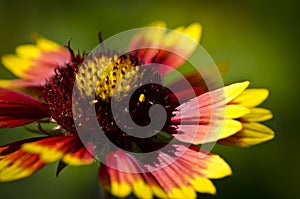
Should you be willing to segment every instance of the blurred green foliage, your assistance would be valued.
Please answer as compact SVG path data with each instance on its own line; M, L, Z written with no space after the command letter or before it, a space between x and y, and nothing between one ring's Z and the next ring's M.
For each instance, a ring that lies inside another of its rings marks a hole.
M300 138L298 121L299 101L299 52L299 37L300 33L299 18L299 3L291 0L285 1L258 0L236 1L170 1L148 1L123 1L119 0L101 1L87 0L83 1L35 0L22 1L12 0L0 0L0 55L7 53L12 53L17 45L30 42L30 34L36 32L65 45L68 39L72 38L72 48L89 51L98 44L97 33L102 30L104 39L112 35L131 28L140 27L155 20L165 20L171 28L181 25L187 25L193 22L200 22L204 27L203 37L201 43L215 61L228 61L231 65L230 70L225 78L225 83L229 83L244 80L250 80L253 87L265 87L271 90L271 96L263 105L268 108L272 109L275 117L267 123L276 131L276 137L273 141L247 149L218 146L213 150L221 155L231 164L233 171L233 176L224 179L215 181L219 193L215 196L199 196L205 198L252 198L293 199L298 197L300 175L299 145ZM0 184L0 198L19 199L40 199L72 199L100 198L100 192L97 181L97 165L87 166L81 168L71 167L64 170L59 178L55 177L55 164L51 164L27 179L14 182ZM10 130L0 129L0 145L30 136L22 127ZM0 77L12 77L11 73L1 67L0 72Z

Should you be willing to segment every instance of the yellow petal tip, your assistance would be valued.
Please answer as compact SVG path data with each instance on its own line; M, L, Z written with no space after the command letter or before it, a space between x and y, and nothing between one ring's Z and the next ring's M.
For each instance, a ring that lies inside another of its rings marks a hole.
M162 28L166 28L167 26L165 22L161 21L154 21L147 26L149 27L153 27Z

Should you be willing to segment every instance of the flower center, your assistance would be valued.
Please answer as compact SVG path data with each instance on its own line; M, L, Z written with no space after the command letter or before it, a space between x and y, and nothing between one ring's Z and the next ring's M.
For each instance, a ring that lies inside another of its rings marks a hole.
M94 102L94 103L98 102L96 100L109 101L114 93L119 99L123 94L127 92L131 89L128 85L131 82L136 82L138 77L136 75L139 70L138 61L133 58L129 56L119 56L115 54L110 56L104 55L99 56L92 59L86 59L85 63L80 67L80 74L76 76L78 84L76 85L81 90L81 94L88 97L95 94L96 98ZM123 80L122 84L116 84L120 79L124 79Z
M170 132L170 123L173 112L178 105L178 101L174 96L171 91L162 85L162 77L150 66L140 66L139 62L133 57L129 55L123 55L109 54L107 55L94 56L93 59L86 59L84 63L79 61L65 67L55 69L55 76L51 78L45 86L43 95L44 103L49 109L53 119L69 133L76 134L74 118L79 125L91 123L90 112L96 112L97 120L102 130L111 141L118 146L127 150L135 150L137 145L144 151L147 151L142 144L145 140L153 138L136 138L129 133L134 130L135 126L128 124L124 118L129 116L136 125L144 127L155 121L155 119L159 120L159 115L153 119L149 117L149 111L152 106L159 103L166 111L167 118L163 129L157 129L157 132L161 130ZM82 110L77 110L75 119L73 116L72 108L73 104L72 98L74 97L73 88L75 85L77 89L75 96L78 104L83 103L91 104L90 109ZM86 132L93 132L92 126L91 129L85 129ZM118 114L114 115L112 109L117 110Z

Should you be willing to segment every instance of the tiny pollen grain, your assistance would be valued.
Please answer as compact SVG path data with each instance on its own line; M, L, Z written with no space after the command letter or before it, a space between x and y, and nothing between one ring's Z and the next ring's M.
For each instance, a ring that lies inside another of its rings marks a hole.
M141 103L145 101L145 95L143 94L142 93L139 97L139 102Z

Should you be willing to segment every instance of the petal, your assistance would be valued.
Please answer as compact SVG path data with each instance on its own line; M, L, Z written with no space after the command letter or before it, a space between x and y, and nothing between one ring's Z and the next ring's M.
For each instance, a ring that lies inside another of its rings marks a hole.
M208 176L215 178L220 178L231 174L231 169L219 156L211 154L203 154L198 147L189 147L182 145L173 145L162 151L158 151L156 161L147 158L147 154L145 154L145 162L143 163L138 162L135 158L121 150L108 153L106 157L106 165L113 165L114 168L102 164L99 171L99 181L106 191L108 191L113 195L119 197L126 197L132 192L139 198L152 198L153 194L160 198L196 198L196 192L215 194L216 190ZM130 173L123 170L130 170Z
M228 145L232 146L247 147L261 143L270 140L274 138L274 134L273 130L264 125L263 125L259 123L252 122L250 123L244 123L243 125L243 129L238 133L232 136L225 139L219 141L220 144Z
M29 96L22 93L2 88L0 88L0 127L13 127L20 126L34 122L48 116L48 114L43 108L39 101Z
M270 92L266 89L247 89L239 96L230 103L238 104L242 106L249 107L254 107L260 104L268 97L269 93Z
M59 136L47 137L41 140L35 142L23 144L21 148L25 151L32 153L40 154L40 158L44 161L48 163L49 162L53 162L62 159L66 164L74 166L85 165L90 164L94 162L94 158L82 144L78 136L69 136L61 135Z
M40 52L40 49L35 45L31 45L27 44L29 45L23 45L16 47L16 50L15 51L18 56L22 58L29 59L35 58L39 56Z
M36 171L43 167L45 164L39 157L39 155L37 154L28 153L21 149L21 145L25 143L34 141L38 139L39 138L32 138L34 139L29 139L12 143L7 145L3 146L0 147L0 182L9 181L20 179L28 176L32 174Z
M249 82L243 82L241 83L236 83L214 91L206 93L190 100L190 101L184 103L177 107L173 117L171 120L174 124L174 126L177 130L177 134L172 135L181 141L196 144L201 144L216 141L230 136L236 133L242 129L242 123L232 119L240 117L250 112L247 108L237 105L225 105L234 99L244 91L249 84Z
M152 62L156 63L160 63L164 65L171 66L172 68L176 68L182 64L192 53L196 48L200 40L202 29L200 24L194 23L186 28L182 27L175 28L174 31L169 32L163 37L161 45L161 49L156 56L156 59ZM158 71L162 74L168 73L169 70L162 69L164 70Z
M54 68L58 66L63 66L71 61L71 53L65 48L49 40L42 37L36 37L36 45L22 45L16 48L16 55L11 54L5 55L1 59L4 66L6 67L17 76L22 79L32 81L38 83L39 81L39 85L43 84L46 78L48 78L54 74Z
M156 22L148 27L155 27L150 30L145 30L135 35L129 45L129 49L135 54L136 53L140 60L142 60L144 64L153 63L158 63L166 65L171 67L176 68L182 64L186 59L195 49L200 39L202 29L200 24L196 23L192 24L186 28L182 27L178 27L172 31L168 32L163 22ZM165 70L165 67L157 70L162 74L169 72L169 70Z
M62 48L62 46L46 38L39 35L34 35L33 38L34 36L34 40L36 43L38 48L42 49L40 50L49 51L54 51Z
M225 118L239 118L246 115L246 114L250 113L250 110L248 108L238 105L226 105L225 110Z
M198 147L192 146L188 147L184 145L172 145L175 149L175 154L171 154L166 150L160 151L158 157L158 161L155 165L151 164L145 166L151 170L151 173L165 190L167 194L168 198L196 198L195 190L202 193L206 193L215 194L216 190L214 186L209 179L211 175L214 178L219 178L224 177L231 174L231 170L227 163L217 155L209 154L204 154Z
M23 93L32 97L36 99L40 99L41 95L42 97L42 92L43 88L41 84L41 82L35 82L24 80L19 79L5 80L1 80L0 78L0 87L12 90Z
M153 194L148 184L146 183L144 178L140 172L141 170L138 168L137 161L128 154L120 150L115 151L117 152L111 152L106 155L106 162L109 165L114 165L115 169L110 167L102 164L99 171L99 181L107 192L108 191L113 195L122 198L128 196L132 191L139 198L152 198ZM132 173L124 171L124 170L128 170L132 171Z
M152 27L152 29L147 31L143 30L134 36L130 42L129 47L130 50L138 50L142 48L148 48L154 45L158 47L165 33L166 29L166 25L164 22L158 21L159 22L154 22L147 27ZM139 55L143 55L142 52L147 52L145 51L141 51L140 50Z
M205 93L184 103L177 107L177 110L176 115L179 115L186 112L186 113L190 113L190 108L194 109L201 108L209 106L218 107L216 108L222 107L220 108L225 107L226 104L234 99L238 96L248 87L249 83L248 81L244 81L246 82L235 83L213 91Z
M69 165L75 166L86 165L93 163L95 161L94 158L89 151L85 147L81 146L76 149L71 151L70 151L64 155L62 160Z
M271 111L267 109L261 108L249 108L250 112L249 113L245 115L241 118L243 122L259 122L268 120L272 118L273 116Z
M10 80L0 80L0 87L11 88L18 89L18 87L39 87L41 86L41 82L34 82L26 80L14 79Z
M230 167L219 155L211 154L209 156L209 161L207 161L206 165L206 169L202 171L204 175L208 178L213 179L217 179L225 177L232 174L231 168Z
M31 65L31 61L26 59L25 60L15 55L10 54L2 56L1 60L4 66L5 66L13 73L17 76L26 78L24 73L29 70Z
M204 124L186 124L188 125L182 124L177 127L177 134L173 134L174 137L179 140L187 143L198 144L196 145L201 144L213 142L230 136L233 135L242 129L242 125L239 121L226 119L226 120L215 121L210 123Z
M248 81L244 81L246 82L235 83L225 87L224 86L225 98L226 96L225 101L227 103L231 101L237 97L248 87L250 83Z
M0 79L0 87L6 87L6 88L10 86L12 83L11 84L12 80L4 80Z

